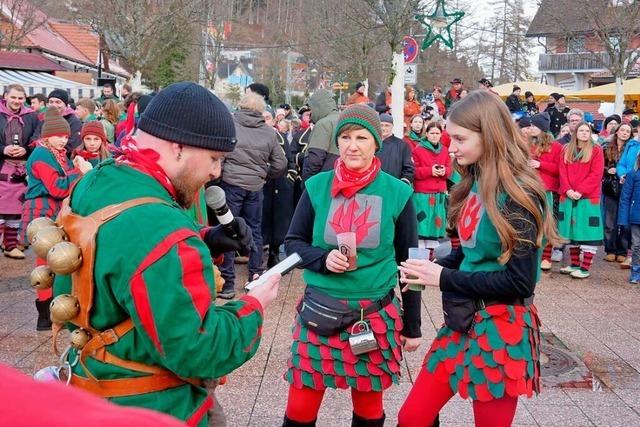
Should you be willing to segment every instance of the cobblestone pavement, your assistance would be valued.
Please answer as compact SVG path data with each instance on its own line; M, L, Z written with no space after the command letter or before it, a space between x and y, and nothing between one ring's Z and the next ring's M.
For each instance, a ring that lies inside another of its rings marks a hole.
M541 395L532 399L521 399L515 421L517 426L640 426L640 287L627 283L627 272L619 270L617 264L604 263L600 252L590 280L581 281L560 275L556 263L553 272L545 274L537 289L536 301L545 335L573 354L581 366L563 377L545 379L546 384L562 384L545 388ZM230 426L280 426L284 411L288 386L282 378L290 342L290 329L297 300L301 296L302 284L300 273L295 272L283 279L278 299L267 309L261 346L254 358L229 376L227 384L218 388L218 397L224 407ZM0 362L14 366L28 374L56 361L51 350L50 333L35 332L35 295L28 285L28 275L34 262L30 253L26 262L0 258ZM442 320L439 291L429 288L423 294L423 344L418 352L406 355L401 383L385 393L386 426L395 426L397 412L420 367L421 361ZM349 426L351 417L349 393L342 391L328 391L318 421L319 426ZM441 418L443 426L472 426L473 422L471 404L455 397L443 410ZM246 273L244 266L240 266L239 284Z

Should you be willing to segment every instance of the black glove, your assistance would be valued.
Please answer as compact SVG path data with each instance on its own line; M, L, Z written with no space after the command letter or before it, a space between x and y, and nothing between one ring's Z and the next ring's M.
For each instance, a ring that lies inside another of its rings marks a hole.
M254 246L252 231L243 218L239 217L234 217L234 233L238 236L236 240L232 238L225 232L225 228L221 225L216 226L207 231L203 240L204 240L208 247L212 256L216 257L226 252L236 251L243 256L248 256Z

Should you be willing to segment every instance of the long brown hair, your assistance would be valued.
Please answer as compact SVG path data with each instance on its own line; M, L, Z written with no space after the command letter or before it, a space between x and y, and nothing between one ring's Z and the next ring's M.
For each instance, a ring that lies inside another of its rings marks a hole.
M551 134L547 132L542 132L539 136L535 137L530 135L528 136L528 140L530 147L535 147L534 154L535 156L539 156L544 153L550 152L553 139Z
M472 165L457 165L462 177L461 182L453 187L449 209L448 226L454 228L458 221L475 178L479 178L479 192L485 206L486 211L499 236L503 251L497 261L502 264L506 263L513 254L518 243L532 243L541 248L543 236L552 243L561 242L552 215L552 207L546 205L544 189L535 171L528 166L529 150L526 143L519 133L504 102L488 91L472 91L468 96L454 104L449 112L448 120L471 131L479 133L483 146L483 152L478 162ZM503 193L532 214L537 228L536 242L531 242L520 237L512 222L521 218L508 217L500 212L498 196ZM540 206L544 207L541 213Z
M591 135L584 147L578 147L577 133L580 127L587 126L591 131L591 127L586 121L581 121L576 127L574 132L572 132L570 141L564 148L564 159L565 163L572 163L576 161L583 163L587 163L591 161L592 153L594 144ZM581 154L577 155L579 148Z
M119 121L120 110L117 104L113 100L109 99L103 103L102 109L103 117L109 122L114 125L117 125Z
M605 156L607 163L616 163L619 161L622 150L618 150L618 141L619 139L617 133L620 128L624 126L629 127L629 137L622 145L622 149L624 149L624 146L633 138L631 125L627 123L623 123L617 126L616 126L611 135L608 143L605 149Z

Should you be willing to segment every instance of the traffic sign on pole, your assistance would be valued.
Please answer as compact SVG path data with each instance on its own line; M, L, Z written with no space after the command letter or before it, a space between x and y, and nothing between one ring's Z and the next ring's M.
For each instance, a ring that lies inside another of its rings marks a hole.
M417 58L419 51L418 45L417 41L413 38L408 36L404 36L402 42L403 48L404 60L405 64L413 62Z
M410 85L415 85L417 82L417 64L405 64L405 66L404 83Z

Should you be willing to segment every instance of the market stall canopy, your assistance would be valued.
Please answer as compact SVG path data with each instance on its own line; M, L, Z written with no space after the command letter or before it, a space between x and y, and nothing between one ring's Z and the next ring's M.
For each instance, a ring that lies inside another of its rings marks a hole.
M575 96L585 99L597 99L603 101L613 101L615 98L615 83L611 83L604 85L598 86L582 90L574 93ZM640 100L640 78L625 80L623 82L623 92L626 100Z
M508 83L496 86L493 88L501 97L505 98L511 95L514 85L521 88L521 97L524 97L525 92L529 91L533 93L534 97L537 101L547 99L551 93L559 93L565 95L565 97L574 96L575 93L559 87L543 84L543 83L527 81L519 81L512 83Z
M77 100L82 97L94 98L99 95L99 90L94 86L85 85L58 77L44 72L26 71L4 69L0 69L0 86L4 89L11 84L19 84L24 86L28 96L41 93L46 95L55 89L62 89L67 91L73 99Z

